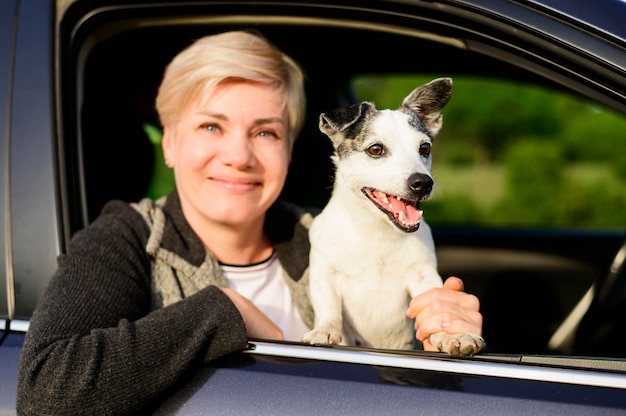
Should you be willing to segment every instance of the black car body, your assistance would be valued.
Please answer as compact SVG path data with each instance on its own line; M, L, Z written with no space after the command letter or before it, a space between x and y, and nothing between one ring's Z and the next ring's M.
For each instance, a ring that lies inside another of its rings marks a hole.
M348 81L357 74L386 73L443 74L498 77L574 93L624 115L626 111L626 2L617 0L579 1L554 0L328 1L97 1L0 0L0 351L0 414L14 414L18 358L29 318L72 235L93 220L106 200L117 198L133 201L147 195L156 169L155 147L146 141L142 122L156 123L152 102L164 65L190 41L201 36L235 28L255 28L300 62L307 73L308 121L298 142L284 197L304 205L322 205L328 196L332 174L328 145L316 129L318 113L356 100ZM553 227L501 228L433 226L442 275L461 275L468 289L483 301L488 351L471 359L432 353L368 350L360 348L309 346L297 343L251 340L249 349L205 366L176 391L164 396L156 414L394 414L470 412L480 414L623 414L626 410L626 356L625 340L626 284L623 241L626 210L620 206L612 227L594 229ZM549 306L558 301L566 312L552 319ZM623 148L626 136L615 136L616 149ZM532 283L533 291L523 295L518 292Z

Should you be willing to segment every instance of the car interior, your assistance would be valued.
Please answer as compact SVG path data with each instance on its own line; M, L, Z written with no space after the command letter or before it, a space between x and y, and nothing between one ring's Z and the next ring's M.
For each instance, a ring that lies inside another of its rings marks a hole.
M165 66L174 55L199 37L228 30L241 29L258 31L301 64L307 76L308 115L305 126L295 145L293 161L282 197L302 205L321 208L330 196L333 171L330 142L318 130L317 123L320 112L359 101L351 81L356 77L375 74L416 74L442 76L476 76L488 79L507 79L563 91L564 82L558 83L539 71L532 65L525 66L510 57L510 51L478 53L467 48L466 44L481 35L462 31L453 25L440 25L433 19L423 19L418 32L402 33L390 26L378 25L345 28L327 19L326 24L278 23L278 19L255 23L242 18L234 23L182 16L167 18L155 16L154 20L142 25L130 18L122 21L109 17L86 24L75 32L65 34L61 83L69 110L63 117L64 129L70 139L62 146L65 158L70 162L64 175L70 235L93 220L107 201L113 199L136 201L146 196L158 197L168 190L167 185L155 191L155 175L162 175L163 162L158 143L159 122L154 106L154 98ZM626 357L614 336L624 332L623 316L626 298L621 230L597 239L598 244L591 253L576 242L585 235L550 233L543 240L538 232L525 230L510 238L506 230L483 230L436 227L434 231L443 275L460 275L466 280L466 289L479 297L485 319L485 336L490 352L508 354L603 355L609 357ZM550 339L597 279L590 308L579 327L584 336L575 337L576 325L565 330L569 335L567 347L551 350L548 345ZM515 332L502 328L518 328Z

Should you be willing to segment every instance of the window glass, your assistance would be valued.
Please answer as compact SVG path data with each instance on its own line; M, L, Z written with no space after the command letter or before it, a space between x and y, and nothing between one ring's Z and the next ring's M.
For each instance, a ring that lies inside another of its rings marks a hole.
M436 185L434 197L424 205L425 217L430 225L445 225L491 227L612 228L626 225L626 116L575 95L540 86L503 80L462 76L455 77L452 98L444 110L443 127L433 146L433 173ZM352 86L359 100L373 100L379 108L395 108L412 89L439 76L381 75L364 75L352 79Z

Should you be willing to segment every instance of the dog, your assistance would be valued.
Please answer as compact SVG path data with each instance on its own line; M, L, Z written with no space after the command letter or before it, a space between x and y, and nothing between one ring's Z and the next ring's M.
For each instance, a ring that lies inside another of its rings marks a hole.
M332 193L327 205L314 219L310 229L310 245L309 294L316 318L314 329L303 335L302 342L313 344L336 344L388 349L412 349L416 346L413 322L405 315L411 298L429 289L442 286L442 279L438 273L434 242L428 225L423 221L420 204L432 195L434 183L431 173L431 148L433 140L442 127L442 110L451 97L452 82L451 78L438 78L413 90L396 110L377 110L374 103L368 101L322 113L319 119L319 128L332 142L335 151L331 157L335 166L335 175ZM485 348L484 340L477 334L452 335L442 332L431 335L430 341L442 351L450 354L471 356Z

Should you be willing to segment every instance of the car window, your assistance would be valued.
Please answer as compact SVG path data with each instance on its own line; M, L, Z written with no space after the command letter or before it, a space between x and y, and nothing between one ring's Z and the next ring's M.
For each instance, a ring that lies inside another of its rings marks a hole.
M434 198L425 205L425 217L431 225L445 225L483 227L620 228L626 223L626 195L623 191L626 180L626 166L622 157L626 152L626 119L624 115L574 94L528 83L515 82L500 78L469 76L453 76L454 86L452 97L445 109L443 127L433 146L433 172L436 183ZM374 101L379 108L395 108L413 88L445 74L412 75L384 74L367 74L352 78L351 83L359 99Z
M423 205L425 219L433 227L441 276L461 275L467 291L479 297L485 318L484 333L492 350L501 353L543 353L550 336L605 270L615 252L617 237L603 232L602 240L542 230L581 229L623 230L626 196L623 192L626 170L620 162L626 143L626 121L624 115L556 86L553 82L506 62L428 39L410 38L377 32L264 26L262 31L301 62L307 75L308 112L304 129L296 142L283 197L300 205L322 207L330 195L333 177L332 144L317 128L320 112L362 100L373 100L379 108L395 108L412 89L437 77L450 76L455 80L452 98L444 110L444 125L433 146L435 196ZM116 32L85 49L76 78L81 84L79 145L75 151L81 155L84 171L68 177L84 177L87 220L92 221L111 198L136 201L143 197L157 198L170 192L174 185L172 170L165 166L161 148L161 128L153 104L164 67L173 55L195 38L225 28L168 26ZM299 31L325 39L360 39L347 50L327 49L331 56L322 61L291 41ZM445 53L446 59L436 64L416 64L369 40L387 39L384 43ZM501 316L509 325L539 334L524 340L510 339L501 330ZM537 303L532 320L523 311L529 296L535 296ZM524 289L510 294L510 286L519 282ZM73 232L88 223L76 222ZM326 65L332 59L342 65ZM378 60L367 57L375 51ZM459 68L461 60L470 64ZM593 248L584 246L593 240ZM521 312L512 317L511 310Z

